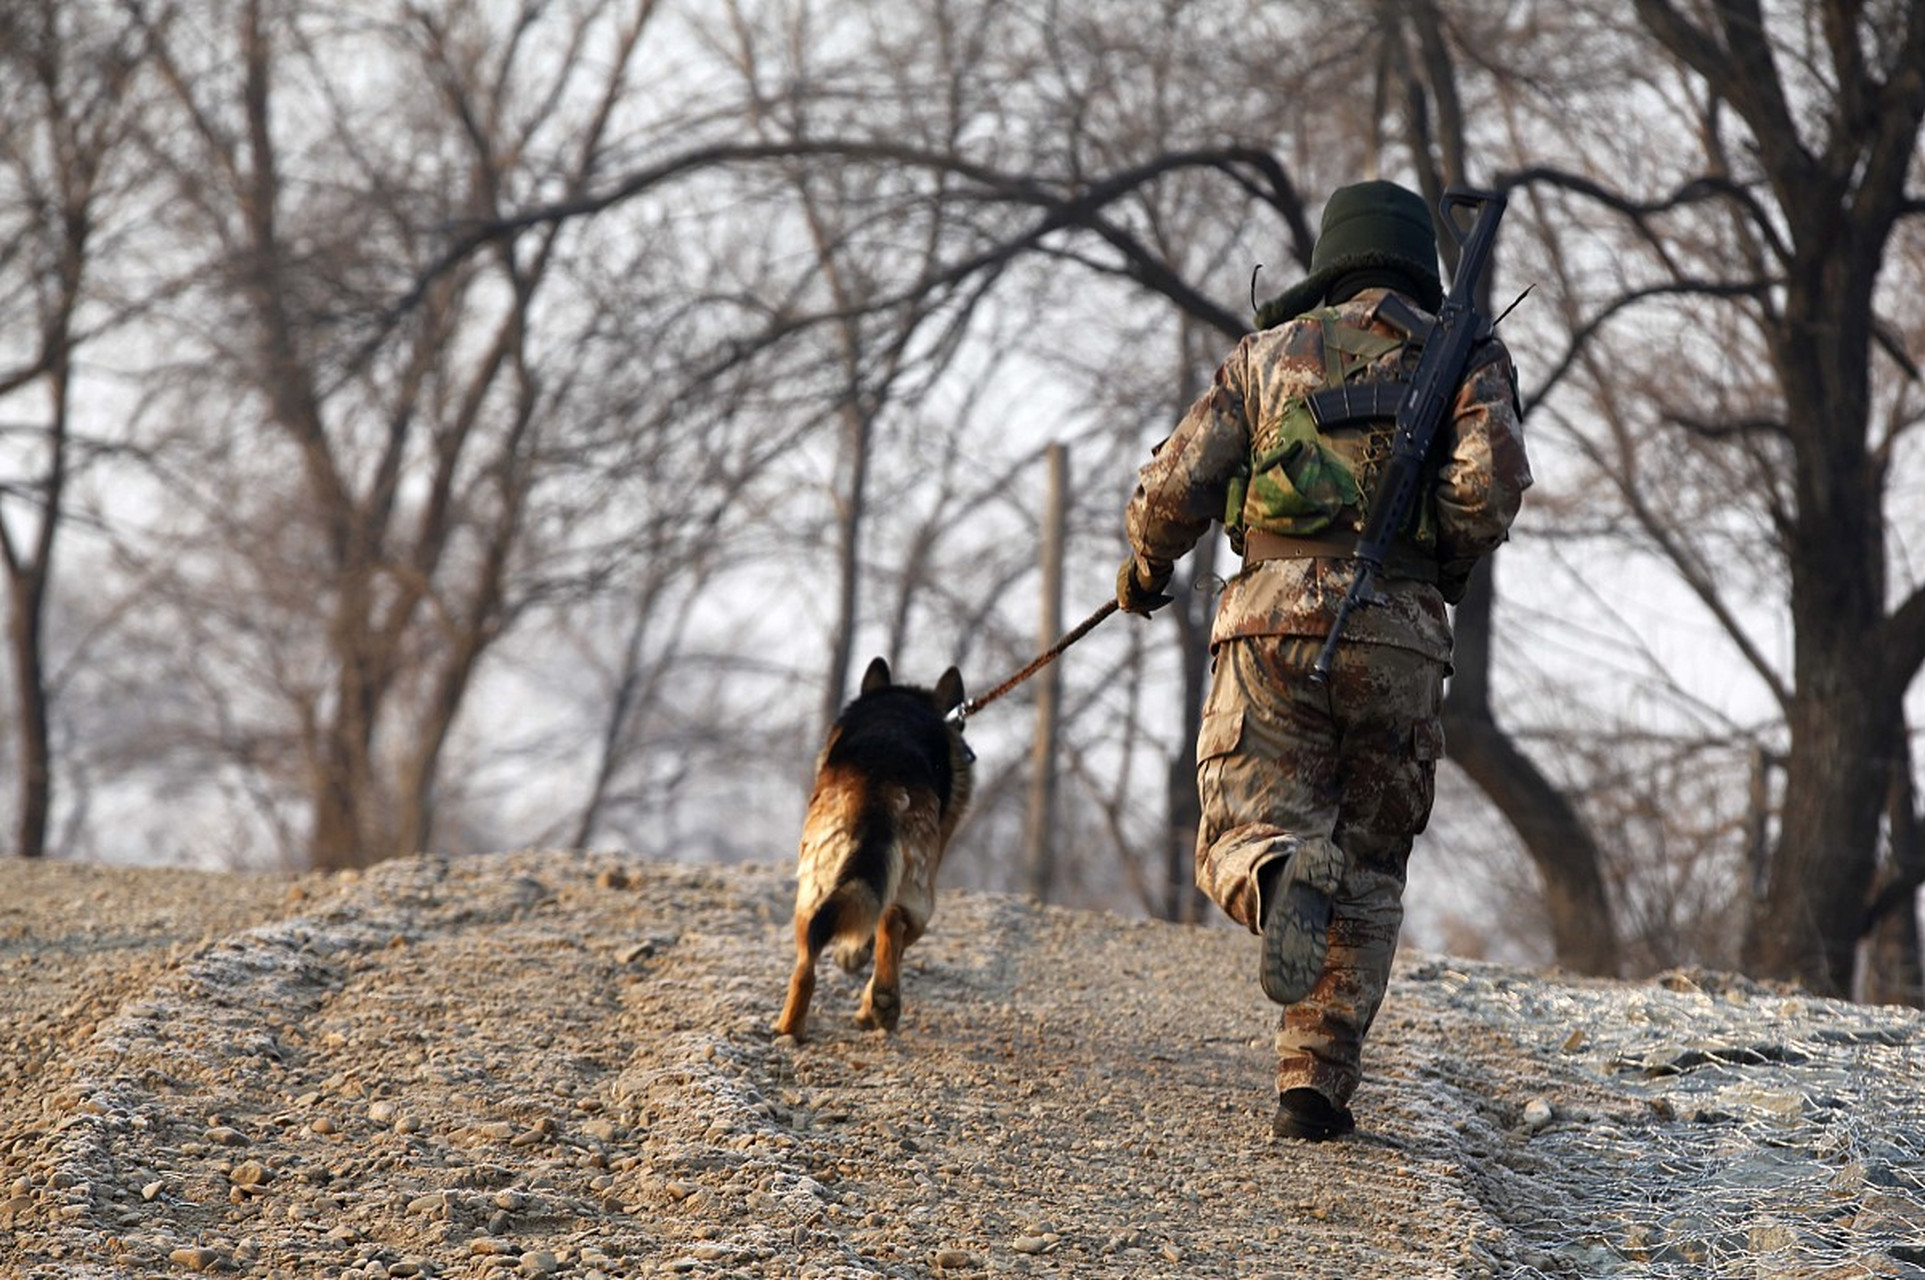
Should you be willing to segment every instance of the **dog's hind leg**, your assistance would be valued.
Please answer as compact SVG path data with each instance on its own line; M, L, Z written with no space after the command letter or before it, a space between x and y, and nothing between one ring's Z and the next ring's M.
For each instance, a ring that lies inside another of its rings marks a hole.
M777 1035L788 1035L800 1040L805 1037L807 1012L815 989L817 959L828 934L825 925L833 921L835 910L834 903L829 903L818 909L814 920L798 914L795 919L797 957L788 986L784 1007L774 1029Z
M900 980L901 958L911 931L908 913L900 904L892 904L883 911L877 926L874 971L864 994L856 1020L861 1027L894 1031L901 1013Z

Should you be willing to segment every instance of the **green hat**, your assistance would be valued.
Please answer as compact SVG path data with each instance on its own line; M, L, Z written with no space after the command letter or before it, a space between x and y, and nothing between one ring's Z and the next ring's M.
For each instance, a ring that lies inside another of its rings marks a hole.
M1437 267L1436 233L1430 212L1420 196L1392 181L1372 180L1340 188L1331 194L1324 208L1319 236L1313 249L1309 277L1257 309L1257 328L1266 328L1302 314L1320 303L1333 283L1351 272L1368 269L1395 271L1408 280L1411 293L1426 310L1434 311L1441 305L1443 290Z

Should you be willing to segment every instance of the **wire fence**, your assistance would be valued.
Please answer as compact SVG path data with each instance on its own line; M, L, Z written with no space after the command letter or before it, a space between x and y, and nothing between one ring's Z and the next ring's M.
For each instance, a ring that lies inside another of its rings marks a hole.
M1452 1009L1505 1036L1580 1100L1544 1109L1478 1147L1471 1176L1523 1248L1517 1276L1787 1277L1925 1277L1925 1018L1916 1011L1789 996L1721 975L1673 973L1652 986L1546 984L1498 969L1452 963L1430 966L1419 975L1443 984Z

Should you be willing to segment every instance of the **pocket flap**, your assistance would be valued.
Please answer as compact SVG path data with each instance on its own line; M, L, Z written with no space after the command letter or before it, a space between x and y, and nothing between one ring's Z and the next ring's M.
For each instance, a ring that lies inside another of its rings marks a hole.
M1197 743L1197 758L1199 763L1234 752L1240 743L1243 726L1243 714L1241 710L1233 709L1228 711L1206 712L1201 719Z

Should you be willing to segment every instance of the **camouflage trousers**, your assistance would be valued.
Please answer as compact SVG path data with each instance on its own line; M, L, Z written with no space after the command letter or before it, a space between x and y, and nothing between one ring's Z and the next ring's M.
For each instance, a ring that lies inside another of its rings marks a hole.
M1311 1086L1342 1107L1360 1083L1362 1045L1385 994L1403 917L1402 896L1413 838L1428 822L1443 737L1439 717L1444 665L1414 652L1385 644L1349 643L1339 646L1328 685L1312 683L1309 672L1322 643L1316 638L1256 637L1220 644L1198 740L1198 782L1202 814L1196 852L1197 885L1232 918L1256 933L1261 919L1256 870L1267 861L1299 854L1340 867L1324 973L1305 999L1284 1009L1276 1038L1278 1090Z

